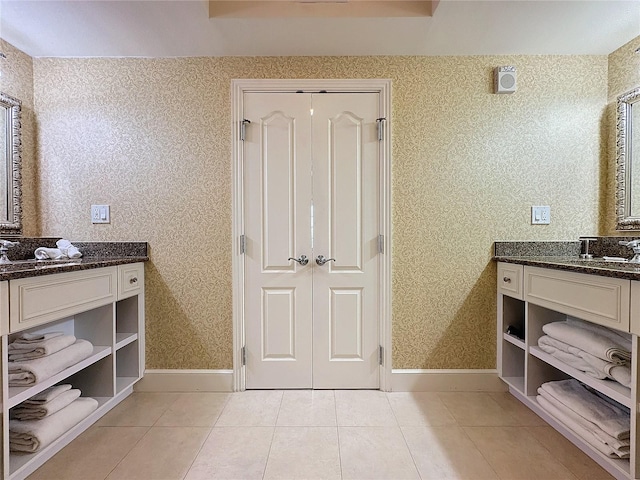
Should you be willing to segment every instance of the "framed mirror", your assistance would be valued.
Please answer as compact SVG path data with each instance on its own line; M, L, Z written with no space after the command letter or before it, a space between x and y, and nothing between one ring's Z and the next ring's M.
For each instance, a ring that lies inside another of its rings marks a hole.
M0 235L22 235L21 207L21 102L17 99L0 92L0 128L3 133L0 137Z
M640 230L640 87L618 97L617 103L616 126L616 156L617 160L616 185L616 198L617 230Z

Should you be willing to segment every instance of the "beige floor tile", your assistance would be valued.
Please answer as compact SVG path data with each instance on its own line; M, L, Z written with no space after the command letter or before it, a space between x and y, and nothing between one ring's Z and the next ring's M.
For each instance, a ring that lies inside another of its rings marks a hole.
M432 392L395 392L387 394L391 407L400 426L436 426L455 425L456 421L437 394Z
M402 427L402 431L422 480L498 480L497 475L477 448L460 427L454 426L432 427Z
M223 409L229 395L225 393L182 393L177 398L158 420L154 426L213 426Z
M116 466L145 434L150 427L91 427L48 461L48 462L27 478L31 480L103 480Z
M356 479L369 480L387 479L392 480L419 479L419 475L399 427L338 427L339 442L342 470L342 478L346 480Z
M283 395L282 391L255 390L251 391L238 392L231 394L222 412L217 421L215 426L275 426Z
M262 479L265 469L275 427L217 427L212 430L184 480L214 480L218 479L233 480L257 480Z
M437 394L451 413L459 426L514 426L520 424L509 412L493 399L489 393L477 392L441 392Z
M493 392L488 394L495 401L521 426L545 426L548 424L530 409L527 407L509 392Z
M319 390L291 390L284 393L277 421L277 426L336 426L336 415L335 396L333 391Z
M151 393L141 392L132 394L98 421L97 426L152 426L173 403L181 395L177 393Z
M528 427L527 430L543 445L566 467L581 480L614 480L612 476L563 436L550 426L543 427Z
M470 438L502 480L578 480L565 466L560 463L555 454L550 453L526 428L518 427L464 427L464 431Z
M111 473L106 479L110 480L182 480L192 464L211 429L203 427L152 427L147 433Z
M340 457L338 445L337 427L276 427L264 477L265 480L284 479L282 480L309 479L328 480L341 478Z
M388 398L384 392L371 390L337 390L335 394L337 421L339 426L396 426L398 425L390 405Z

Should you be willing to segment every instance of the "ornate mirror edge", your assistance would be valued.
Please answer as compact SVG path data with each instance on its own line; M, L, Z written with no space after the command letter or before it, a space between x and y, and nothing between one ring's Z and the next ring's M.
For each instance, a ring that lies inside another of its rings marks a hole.
M6 173L11 175L10 184L10 190L12 193L10 205L12 207L8 214L7 222L0 222L0 234L5 235L22 235L22 199L21 154L22 150L21 135L21 101L4 93L0 92L0 102L10 108L11 130L11 160L10 158L11 171Z
M616 118L616 191L615 200L616 208L617 230L640 230L640 217L634 217L627 215L630 199L628 196L630 179L628 173L627 160L630 160L628 153L628 124L629 120L628 116L630 103L640 100L640 87L623 94L617 98Z

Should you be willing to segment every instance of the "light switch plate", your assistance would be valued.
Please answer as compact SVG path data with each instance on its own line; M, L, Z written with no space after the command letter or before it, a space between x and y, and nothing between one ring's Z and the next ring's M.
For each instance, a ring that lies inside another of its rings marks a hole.
M91 220L93 224L101 224L110 223L110 205L91 205Z
M550 206L531 206L531 225L539 225L550 224Z

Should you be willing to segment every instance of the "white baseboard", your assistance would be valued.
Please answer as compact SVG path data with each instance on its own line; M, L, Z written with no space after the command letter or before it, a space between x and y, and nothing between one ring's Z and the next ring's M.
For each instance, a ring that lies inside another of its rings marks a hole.
M157 370L149 369L145 371L143 378L135 385L135 391L142 392L233 392L233 370Z
M507 391L507 386L499 379L497 370L491 369L478 370L468 369L461 370L451 369L444 370L430 369L393 369L391 379L391 391L465 391L483 391L488 392Z

